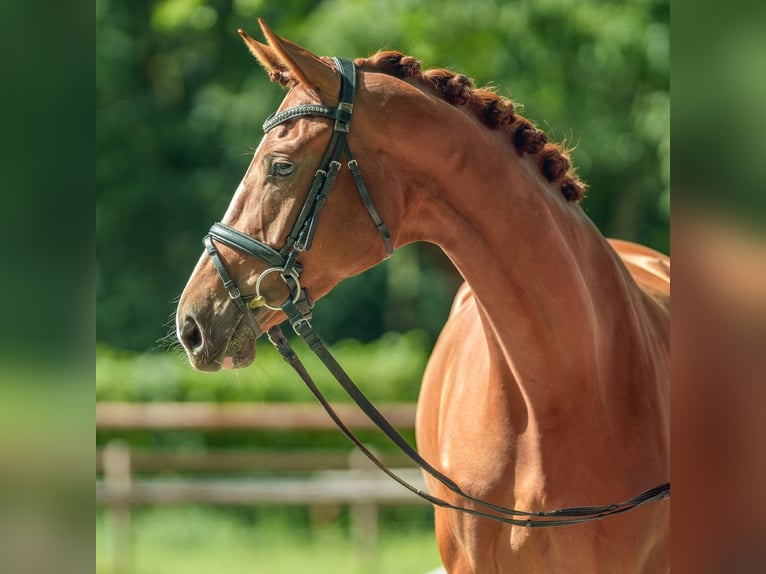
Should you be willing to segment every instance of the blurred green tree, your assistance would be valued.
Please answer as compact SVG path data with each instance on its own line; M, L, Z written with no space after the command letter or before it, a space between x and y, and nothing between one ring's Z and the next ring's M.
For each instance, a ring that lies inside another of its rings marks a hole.
M201 252L200 238L225 209L261 137L261 122L277 105L283 93L270 84L236 36L238 26L257 32L256 16L263 17L275 31L319 53L350 57L363 56L382 48L396 48L421 59L428 66L450 67L473 77L478 84L490 83L525 107L524 113L556 139L574 146L573 159L590 188L583 207L605 234L639 241L667 252L669 245L669 2L661 0L630 3L589 0L500 1L402 0L384 5L363 0L212 0L172 0L120 2L97 0L96 109L97 129L97 338L120 348L148 349L164 334L174 303ZM444 256L432 246L409 246L383 265L343 284L318 305L316 325L330 342L344 335L370 341L385 331L423 327L433 341L445 319L452 295L460 280Z

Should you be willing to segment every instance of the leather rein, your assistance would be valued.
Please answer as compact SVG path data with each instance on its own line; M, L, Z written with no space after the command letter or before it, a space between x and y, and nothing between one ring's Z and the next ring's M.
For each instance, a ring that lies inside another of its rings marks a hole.
M316 385L278 326L269 329L267 336L280 354L293 368L344 435L369 459L387 475L408 490L434 505L521 527L547 527L571 525L600 519L632 510L648 503L670 498L670 482L664 483L642 492L623 502L602 506L579 506L539 512L522 511L495 504L470 495L419 455L354 383L324 345L311 325L313 302L300 283L301 266L297 259L301 253L310 249L318 221L334 179L342 166L341 161L344 155L363 202L384 243L388 256L394 252L389 232L374 206L362 178L361 173L348 145L348 135L352 117L356 83L356 70L353 61L333 58L342 80L338 108L315 104L297 106L271 115L263 125L265 133L284 122L304 116L330 118L334 123L332 137L297 219L282 248L278 250L254 238L221 223L215 223L203 240L206 250L219 274L228 293L257 338L263 334L249 310L262 306L285 313L294 331L319 358L350 397L392 442L421 469L473 506L454 504L425 492L410 484L387 467L364 445L342 421ZM243 295L229 274L217 250L215 241L261 260L270 266L258 276L254 295ZM263 278L277 272L290 290L291 296L279 306L268 303L259 290Z

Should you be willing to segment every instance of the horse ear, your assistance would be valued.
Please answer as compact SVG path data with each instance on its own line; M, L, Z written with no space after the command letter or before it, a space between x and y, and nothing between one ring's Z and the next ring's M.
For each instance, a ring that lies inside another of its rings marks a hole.
M285 85L290 80L284 74L287 70L273 49L269 46L261 43L251 37L241 29L237 30L251 53L258 61L268 73L271 80Z
M334 69L328 64L312 53L300 46L276 35L266 25L263 20L259 18L259 24L269 44L268 48L282 66L286 67L292 79L317 92L325 103L331 104L333 99L336 99L340 88L340 81Z

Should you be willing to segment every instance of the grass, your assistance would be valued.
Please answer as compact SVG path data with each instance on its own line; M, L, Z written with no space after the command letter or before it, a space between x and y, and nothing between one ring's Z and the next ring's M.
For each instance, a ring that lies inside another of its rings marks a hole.
M376 552L366 559L357 552L348 529L335 522L309 527L298 521L278 516L271 518L252 520L243 509L233 512L217 508L187 506L143 509L133 514L133 574L229 574L233 572L273 574L309 572L313 574L423 574L440 564L433 533L428 526L409 523L381 523ZM96 521L96 565L98 574L111 574L113 561L108 518L99 510Z

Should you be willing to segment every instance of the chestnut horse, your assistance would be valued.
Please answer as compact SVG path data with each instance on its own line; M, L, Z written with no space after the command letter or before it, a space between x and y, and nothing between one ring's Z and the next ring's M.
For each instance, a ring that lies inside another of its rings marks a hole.
M465 279L426 369L418 405L417 440L420 453L470 494L493 503L533 511L585 504L604 505L619 501L669 478L669 258L639 245L604 238L578 205L585 189L572 170L565 151L551 142L529 121L516 114L511 102L473 84L464 76L441 69L421 70L419 61L393 51L355 60L355 99L345 154L357 160L340 166L319 220L313 222L311 249L289 251L306 292L316 301L342 280L380 263L392 249L417 241L430 241L445 251ZM274 81L290 88L279 110L300 109L301 114L283 114L269 126L220 226L256 239L267 259L287 244L333 136L333 122L323 110L338 111L341 85L340 61L321 58L273 33L261 22L268 46L240 31L248 47ZM669 569L669 501L597 521L565 527L529 529L439 507L435 511L437 541L445 568L451 573L536 572L663 572ZM217 245L201 256L177 306L177 331L193 366L201 370L248 366L255 358L255 335L286 320L277 302L293 298L289 274L263 273L267 266L216 237ZM429 492L448 501L473 508L431 477L426 475ZM239 292L259 295L245 307ZM222 264L229 280L225 288L219 275Z

